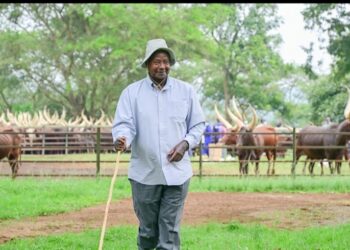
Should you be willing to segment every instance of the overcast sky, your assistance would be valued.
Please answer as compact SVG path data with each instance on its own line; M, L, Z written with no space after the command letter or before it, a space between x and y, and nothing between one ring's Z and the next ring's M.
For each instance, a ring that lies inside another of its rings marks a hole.
M281 47L280 52L283 59L287 62L293 62L299 65L304 64L307 57L306 53L302 50L302 46L308 48L311 41L315 42L314 43L314 51L313 58L314 56L313 66L314 70L318 73L324 74L328 74L330 71L330 65L331 59L329 55L326 50L318 50L319 44L316 33L312 31L308 31L304 29L304 24L303 17L301 12L304 8L304 4L278 4L279 8L279 14L284 18L284 24L281 25L280 30L281 35L284 42ZM322 59L323 65L317 65L317 62Z

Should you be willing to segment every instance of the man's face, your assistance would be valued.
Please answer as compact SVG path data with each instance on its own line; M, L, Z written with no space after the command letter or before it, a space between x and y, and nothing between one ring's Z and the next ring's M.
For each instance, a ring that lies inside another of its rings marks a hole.
M148 71L150 76L154 79L158 81L160 81L166 78L170 70L170 59L168 53L167 53L163 51L156 51L149 60L147 66L148 64Z

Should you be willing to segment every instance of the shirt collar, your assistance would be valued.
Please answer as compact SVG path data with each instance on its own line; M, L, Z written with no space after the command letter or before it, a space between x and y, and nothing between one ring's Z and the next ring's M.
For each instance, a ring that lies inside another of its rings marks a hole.
M159 91L162 91L170 88L172 84L172 78L168 75L165 86ZM155 83L152 80L148 74L147 75L146 79L148 84L153 88L159 90Z

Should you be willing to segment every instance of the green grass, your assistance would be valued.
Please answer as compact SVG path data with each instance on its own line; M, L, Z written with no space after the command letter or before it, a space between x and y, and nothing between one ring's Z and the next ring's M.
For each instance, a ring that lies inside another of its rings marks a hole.
M54 214L75 210L97 204L106 202L108 195L111 178L106 178L102 177L97 179L91 178L65 178L61 179L57 178L19 178L14 181L9 178L0 178L0 195L1 199L0 216L0 220L5 219L17 219L25 217ZM126 178L121 178L116 181L113 193L113 198L118 199L130 196L130 186Z
M213 223L197 226L183 226L181 231L182 239L182 249L194 250L211 249L316 249L347 249L350 244L350 238L346 237L350 232L350 224L313 228L308 228L301 230L287 230L268 228L259 224L242 224L235 222L225 224ZM0 219L5 226L9 219L18 219L66 212L98 204L106 204L111 178L107 177L91 178L19 178L14 181L3 176L0 180L0 195L1 199L0 214ZM189 192L212 192L216 191L227 192L330 192L350 192L350 176L333 176L319 177L299 176L295 178L286 176L282 177L250 177L193 177L191 183ZM88 230L77 234L71 233L13 240L4 244L0 244L0 249L51 249L97 249L101 230ZM137 226L119 226L107 229L105 238L104 249L136 249ZM130 196L130 186L126 177L118 177L114 188L113 195L114 200Z
M198 178L200 177L193 178L190 187L192 192L214 191L231 192L315 192L319 193L326 192L332 192L345 193L350 191L350 176L300 176L294 177L290 176L268 177L264 176L256 177L255 176L241 177L206 177Z
M232 222L227 224L221 224L213 223L197 226L182 226L181 231L182 249L187 250L215 250L228 249L232 250L241 249L286 249L290 250L329 249L335 250L348 249L350 242L350 237L346 237L350 232L350 224L341 225L330 227L316 227L299 230L288 230L268 228L262 225L256 224L241 224L236 222ZM97 249L100 235L100 230L90 230L84 232L75 234L69 233L44 237L39 237L28 239L20 239L11 241L6 244L0 245L0 249L6 250L8 249L25 250L29 249L34 250L45 249L56 250L71 249L78 250ZM104 242L104 250L129 250L136 249L136 243L137 227L133 226L120 226L116 227L110 228L106 231Z
M53 214L76 210L86 207L98 204L103 204L107 201L111 177L89 178L32 178L34 177L19 178L14 181L6 177L0 177L0 195L1 199L0 216L0 220L7 219L16 219L33 216ZM276 177L250 177L204 177L200 179L199 177L193 177L190 185L190 192L212 192L216 191L225 192L333 192L344 193L350 191L350 176L329 176L319 177L299 176L295 178L286 176ZM118 177L113 191L113 200L131 196L130 186L127 177Z

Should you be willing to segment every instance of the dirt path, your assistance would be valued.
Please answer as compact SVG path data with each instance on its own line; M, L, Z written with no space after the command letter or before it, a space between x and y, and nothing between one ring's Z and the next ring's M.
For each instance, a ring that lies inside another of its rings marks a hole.
M234 220L244 223L254 222L264 224L271 227L294 229L320 225L332 225L349 222L350 220L350 194L321 194L257 193L230 193L213 192L209 193L190 193L186 201L183 220L183 225L195 225L212 221L225 223ZM103 220L105 208L105 204L87 208L78 211L50 216L43 216L29 219L0 221L0 244L16 238L31 237L69 232L79 232L89 229L101 228ZM107 227L129 224L137 225L137 220L133 211L131 199L125 199L120 201L112 203L109 211Z

